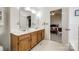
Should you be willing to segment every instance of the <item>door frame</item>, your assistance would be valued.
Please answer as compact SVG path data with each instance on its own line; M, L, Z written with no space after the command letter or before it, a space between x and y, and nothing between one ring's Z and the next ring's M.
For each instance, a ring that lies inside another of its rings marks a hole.
M52 10L49 12L53 11L56 11L61 9L62 10L62 8L57 8L59 9ZM50 26L51 24L51 15L50 17ZM62 22L62 14L61 15L61 24ZM51 32L50 34L50 41L51 39ZM62 11L60 12L62 13ZM62 32L62 34L63 34L63 33ZM63 42L63 41L62 40L62 42Z
M62 27L62 43L68 47L69 47L69 32L68 31L66 32L66 30L64 30L69 28L69 8L68 7L60 7L60 8L57 8L53 10L52 9L50 10L51 11L51 10L54 11L54 10L62 9L62 25L63 27ZM51 33L50 33L50 40L51 40ZM66 26L64 27L63 24ZM64 37L67 37L64 39ZM66 32L66 34L64 32ZM52 20L50 19L50 20ZM51 22L51 21L50 21ZM65 22L66 21L66 22ZM64 23L65 23L65 24ZM64 29L63 29L64 28Z

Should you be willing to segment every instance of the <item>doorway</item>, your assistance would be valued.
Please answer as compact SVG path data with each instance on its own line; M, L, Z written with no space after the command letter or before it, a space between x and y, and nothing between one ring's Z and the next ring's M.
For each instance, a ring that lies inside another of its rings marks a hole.
M50 11L50 28L51 40L59 43L62 43L62 9L57 9L59 10Z

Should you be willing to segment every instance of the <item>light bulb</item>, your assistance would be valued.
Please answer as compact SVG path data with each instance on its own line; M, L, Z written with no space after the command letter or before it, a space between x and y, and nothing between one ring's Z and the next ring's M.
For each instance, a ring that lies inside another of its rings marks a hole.
M41 17L41 13L39 11L37 14L37 17L41 18L39 17Z
M35 10L31 10L32 13L35 14L36 14L36 11Z
M25 8L26 11L30 11L31 10L30 7Z

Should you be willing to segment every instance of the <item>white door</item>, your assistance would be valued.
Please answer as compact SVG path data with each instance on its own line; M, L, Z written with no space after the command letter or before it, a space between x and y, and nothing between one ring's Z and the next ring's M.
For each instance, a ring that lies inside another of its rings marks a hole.
M62 11L63 11L62 16L62 30L63 28L62 33L63 33L62 36L63 43L67 44L68 45L69 44L73 49L77 51L78 49L78 45L79 35L78 31L79 33L79 16L75 16L75 11L78 10L79 10L79 8L77 7L74 7L70 8L63 8Z
M63 8L62 9L62 40L64 44L68 45L68 38L69 28L68 24L69 26L69 8L65 8L67 7Z
M69 9L69 27L71 30L69 32L69 42L73 49L77 51L78 49L78 45L79 35L78 31L79 33L79 16L75 16L75 11L78 10L79 10L79 7L72 7L70 8ZM77 13L78 13L78 12L77 11Z

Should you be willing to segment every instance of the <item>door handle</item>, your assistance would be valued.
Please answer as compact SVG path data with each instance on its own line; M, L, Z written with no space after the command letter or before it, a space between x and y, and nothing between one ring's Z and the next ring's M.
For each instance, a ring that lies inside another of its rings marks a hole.
M67 31L72 30L70 29L64 29Z

